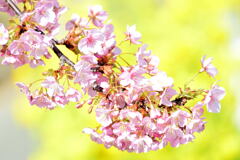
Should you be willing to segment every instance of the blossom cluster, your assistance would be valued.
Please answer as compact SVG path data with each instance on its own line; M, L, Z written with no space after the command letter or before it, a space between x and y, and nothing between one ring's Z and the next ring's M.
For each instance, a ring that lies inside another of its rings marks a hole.
M136 25L128 26L123 41L119 44L117 43L113 25L107 22L108 16L107 12L103 10L101 6L94 6L89 8L88 17L81 17L77 15L73 15L71 20L66 23L66 31L68 31L64 39L58 42L52 38L58 33L59 27L58 19L65 9L55 0L40 0L30 3L24 0L19 0L15 3L23 3L25 7L19 23L12 26L7 29L0 23L0 34L1 56L3 56L2 64L8 65L12 65L16 68L28 64L33 68L41 65L45 65L45 59L49 59L52 55L48 52L50 47L59 58L59 51L54 44L63 45L75 54L77 61L72 65L68 65L60 58L62 62L58 69L50 69L43 73L44 78L29 84L17 83L17 85L26 96L30 104L41 108L54 109L58 106L64 107L71 102L75 103L76 108L80 108L84 106L89 106L89 113L95 108L96 115L96 119L99 124L97 128L85 128L83 132L90 135L92 140L101 144L108 148L113 146L121 150L138 153L161 149L168 144L174 147L191 142L195 137L194 133L204 131L205 123L203 115L205 105L208 111L216 113L221 110L220 100L225 96L225 90L214 82L209 89L192 89L190 86L191 81L187 83L181 88L177 90L174 86L174 82L173 78L169 77L166 72L159 70L159 58L147 50L147 45L141 41L141 33L137 31ZM218 71L212 63L213 58L207 58L204 56L201 60L201 67L197 74L207 73L211 79L216 77ZM128 53L136 57L136 64L131 66L123 56L126 52L119 47L126 42L138 46L138 50L134 53ZM8 13L14 15L13 10L9 7L8 3L2 0L0 10ZM37 85L39 81L41 85ZM195 103L195 105L189 105Z
M34 68L40 65L44 65L45 63L44 64L43 58L47 58L47 59L51 58L51 56L48 51L48 47L50 43L50 39L44 36L40 33L32 29L29 29L21 35L19 39L15 40L14 39L10 45L9 43L9 45L5 52L3 52L4 58L2 62L2 64L10 64L14 65L15 68L19 67L25 64L29 64L32 68Z
M45 80L41 83L41 88L38 90L36 90L33 92L30 91L30 86L28 86L23 83L17 83L17 85L21 90L27 97L31 105L36 105L39 107L45 107L49 109L53 109L57 106L61 106L64 107L67 103L72 102L78 102L81 98L81 93L77 90L73 88L68 88L68 89L65 93L64 88L64 87L57 82L55 78L51 76L47 76Z
M192 114L186 111L180 110L175 110L172 114L168 114L167 109L162 112L158 109L149 109L149 115L145 115L145 116L138 111L134 111L130 109L123 109L119 111L112 111L108 109L99 108L95 111L98 116L97 120L102 126L101 131L103 132L99 133L94 129L88 128L84 128L84 133L90 134L93 141L104 144L108 148L114 146L121 150L126 150L129 152L134 152L138 153L161 149L170 143L172 147L176 147L182 144L188 143L194 139L193 133L197 132L201 132L204 128L205 123L202 118L200 118L203 112L202 105L199 104L192 108ZM100 116L104 114L104 117Z

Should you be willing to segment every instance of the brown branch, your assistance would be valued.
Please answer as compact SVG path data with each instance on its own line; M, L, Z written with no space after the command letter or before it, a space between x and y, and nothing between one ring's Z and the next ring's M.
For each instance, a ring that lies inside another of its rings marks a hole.
M57 55L61 62L65 63L73 67L74 69L74 64L75 66L74 62L73 62L60 51L56 45L54 41L52 48L52 49L56 55Z
M60 60L61 62L65 64L65 63L69 65L74 68L74 64L75 66L74 62L72 62L69 58L64 55L56 45L57 45L57 41L53 39L51 41L52 46L51 47L54 52ZM22 12L21 11L15 3L11 0L6 0L6 1L16 14L17 15L20 17L22 16ZM45 35L45 33L37 27L35 27L35 31L39 32L44 35Z
M6 1L16 14L21 17L22 15L22 13L15 3L11 0L6 0Z

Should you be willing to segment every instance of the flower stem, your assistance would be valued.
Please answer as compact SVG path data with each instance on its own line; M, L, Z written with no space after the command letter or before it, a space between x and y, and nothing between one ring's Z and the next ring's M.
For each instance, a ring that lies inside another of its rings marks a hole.
M187 87L192 81L194 81L195 78L201 73L203 72L197 72L189 81L184 84L184 88L188 88Z
M129 66L131 66L126 60L119 55L118 57L122 60Z

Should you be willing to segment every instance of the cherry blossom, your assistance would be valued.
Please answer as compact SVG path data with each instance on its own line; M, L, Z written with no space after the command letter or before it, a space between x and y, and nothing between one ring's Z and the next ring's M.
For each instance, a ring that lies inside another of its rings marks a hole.
M36 8L35 10L35 14L34 17L35 21L39 23L41 26L45 26L49 23L54 23L54 21L56 17L56 15L53 10L53 6L49 7L49 5L47 4L43 5L40 5L42 6Z
M29 30L22 34L18 40L14 40L9 46L8 49L5 54L5 58L3 59L2 64L13 64L16 68L28 63L29 63L32 68L34 68L40 65L45 65L44 61L42 59L43 56L49 59L51 56L48 51L48 46L50 45L48 37L45 37L41 34L31 29L29 29Z
M151 74L157 74L158 71L159 59L157 56L151 55L151 51L146 51L147 45L145 44L142 46L141 46L136 54L137 60L139 66L145 69Z
M103 27L103 23L108 17L107 13L102 9L102 6L98 5L94 6L93 6L89 8L89 11L88 16L92 21L93 24L98 27Z
M201 60L202 68L201 67L200 72L204 72L204 71L212 77L215 77L218 72L216 68L215 68L211 62L212 62L213 58L211 57L207 59L206 60L206 56L203 56Z
M27 95L28 98L32 97L31 96L30 89L29 91L29 86L28 86L21 82L19 82L15 84L20 88L20 91Z
M56 106L55 105L46 95L42 94L38 95L37 95L33 97L32 96L32 100L30 102L31 105L35 105L41 108L45 108L52 109Z
M170 88L166 88L162 94L161 96L161 100L160 105L162 104L168 106L172 106L172 105L171 101L170 101L173 96L177 94L177 93L174 89Z
M50 77L46 77L46 78L41 84L42 87L47 89L47 92L48 96L52 97L58 95L62 96L63 95L64 95L63 91L63 87L57 83L56 79L54 77L48 76Z
M30 29L28 31L21 35L20 39L22 42L26 42L29 47L30 45L30 55L37 59L39 59L43 56L45 56L47 58L51 57L50 56L48 52L47 48L50 44L49 39L48 37L45 37L41 34L40 33Z
M165 114L161 114L157 108L150 113L157 112L157 113L156 116L149 117L148 116L144 117L138 112L124 109L114 115L120 115L116 117L112 114L110 109L97 109L97 119L100 118L102 120L100 122L104 124L102 128L101 127L102 132L100 133L92 129L87 128L83 130L83 132L91 135L93 141L98 143L103 144L107 147L114 146L121 150L126 150L129 152L137 152L135 153L147 152L151 150L155 150L160 149L170 143L172 147L177 147L181 144L188 143L194 139L193 133L202 131L204 127L204 123L201 119L194 117L189 113L185 111L178 110L172 113L172 115L168 116ZM156 122L156 117L157 115L158 120ZM187 132L186 132L184 128L187 128ZM160 139L158 140L152 137ZM160 118L162 121L160 122Z
M59 29L59 25L58 20L60 15L61 16L66 10L66 8L60 6L57 0L38 0L36 4L34 10L31 12L26 12L22 18L23 21L28 21L30 18L32 22L39 24L38 28L45 30L50 35L56 35L57 32L58 34Z
M13 64L15 69L16 68L17 68L26 64L29 63L29 60L26 54L12 55L10 51L8 49L6 52L5 50L5 54L4 58L2 62L2 64L7 65Z
M102 34L99 30L95 29L94 30L86 31L86 37L80 40L78 46L79 50L85 54L92 54L96 53L101 49L101 45L104 38Z
M211 90L209 90L207 95L206 95L204 103L205 103L209 112L216 112L214 113L220 112L221 106L219 102L225 95L225 91L224 88L217 86L219 85L214 85L216 86L213 86Z
M164 91L162 90L166 87L171 87L173 84L173 80L170 76L169 78L165 72L158 72L157 74L151 77L148 81L148 85L151 86L152 90L159 91Z
M93 64L88 61L83 59L84 60L81 60L75 65L76 71L77 72L75 78L75 83L79 83L84 90L87 91L93 84L96 80L98 76L95 74L93 72L91 68L93 67ZM97 63L97 62L98 61L94 62Z
M77 90L73 88L69 88L66 93L66 99L67 99L72 102L76 102L80 101L81 97L82 97L81 93Z
M133 26L127 26L127 31L125 32L126 38L125 37L126 42L128 40L130 40L130 43L136 44L140 44L142 43L138 41L141 39L141 32L140 34L137 30L136 32L136 25L131 25Z
M13 55L21 55L27 53L29 50L30 52L30 47L28 43L26 42L28 41L15 40L10 44L9 48L8 48L12 56Z
M143 78L142 74L146 72L145 71L137 66L136 67L130 68L124 67L124 69L121 75L119 76L121 85L125 86L129 86L127 85L133 86L139 83Z
M84 28L88 28L89 26L88 19L86 18L80 17L79 15L75 14L73 14L71 20L67 22L65 26L66 30L70 31L76 27Z

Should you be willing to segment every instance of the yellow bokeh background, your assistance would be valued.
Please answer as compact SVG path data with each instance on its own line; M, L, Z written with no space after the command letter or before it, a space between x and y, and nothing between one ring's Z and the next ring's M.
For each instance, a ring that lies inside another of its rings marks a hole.
M186 144L176 148L167 147L161 150L138 154L134 153L123 152L113 148L107 149L103 146L91 141L89 136L82 133L82 129L86 127L95 127L96 123L94 113L88 115L87 108L77 110L71 105L50 111L34 107L30 107L25 96L18 91L18 95L14 101L14 106L12 110L16 121L23 126L30 132L32 137L38 141L38 145L28 158L32 160L144 160L178 160L182 159L187 160L240 160L240 117L240 84L240 0L127 0L60 0L60 3L68 7L68 11L61 19L62 24L71 18L71 14L76 13L82 16L86 16L88 7L92 5L100 4L108 13L111 20L115 27L115 31L118 42L124 38L124 33L127 25L137 24L137 30L142 33L142 41L148 44L154 55L157 55L160 59L160 64L159 69L167 72L169 76L174 78L176 87L181 86L195 74L200 68L200 58L204 55L215 58L213 62L220 72L216 78L222 80L218 83L225 88L227 94L222 103L222 108L221 113L217 114L204 112L207 121L206 128L202 133L196 134L196 138L192 143ZM40 77L41 73L46 68L40 67L37 69L30 69L25 66L16 70L12 70L13 84L17 81L22 81L28 83ZM193 82L193 87L209 87L213 81L207 75L202 75ZM48 60L48 67L52 67L56 68L58 64L58 60L55 56L54 59ZM64 37L64 26L62 26L62 33L58 38ZM129 57L128 59L130 63L134 63L134 59ZM124 44L123 49L127 51L129 46ZM2 16L7 19L6 15ZM68 51L63 48L66 53Z

